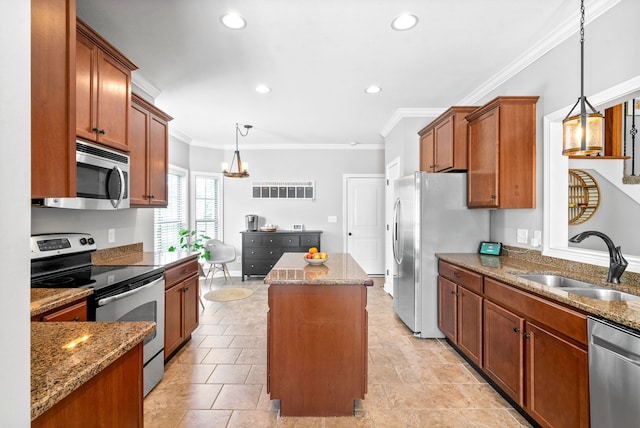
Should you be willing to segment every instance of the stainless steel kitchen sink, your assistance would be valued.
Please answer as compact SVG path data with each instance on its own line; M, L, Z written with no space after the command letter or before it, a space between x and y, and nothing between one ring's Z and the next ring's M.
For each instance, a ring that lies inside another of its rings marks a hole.
M550 274L516 274L516 276L551 287L564 288L591 288L598 287L597 285L574 279L558 275Z
M611 301L629 301L640 300L640 296L633 295L628 293L622 292L615 290L603 288L593 288L589 289L582 289L566 290L570 293L576 294L582 296L598 300Z

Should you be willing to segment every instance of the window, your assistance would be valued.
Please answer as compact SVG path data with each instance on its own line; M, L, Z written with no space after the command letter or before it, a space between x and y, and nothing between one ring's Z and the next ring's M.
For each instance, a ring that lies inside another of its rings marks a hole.
M198 236L202 234L214 239L222 239L222 174L199 172L193 172L191 175L191 188L193 189L191 210L192 216L191 224L194 224L194 229L198 232Z
M168 174L168 204L167 208L158 208L154 210L154 223L155 227L154 236L154 251L159 252L167 251L169 247L174 246L179 247L179 237L178 232L182 229L188 227L187 204L187 170L181 168L170 166Z

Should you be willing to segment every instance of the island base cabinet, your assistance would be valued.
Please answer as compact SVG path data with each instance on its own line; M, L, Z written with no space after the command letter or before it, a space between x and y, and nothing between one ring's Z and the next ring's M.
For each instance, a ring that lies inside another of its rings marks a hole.
M366 287L357 285L269 285L267 388L271 399L280 399L280 412L282 416L352 416L354 412L354 400L365 396L367 383L367 334Z
M99 373L51 408L31 422L31 428L54 428L63 427L67 428L104 427L143 427L143 344L140 343Z

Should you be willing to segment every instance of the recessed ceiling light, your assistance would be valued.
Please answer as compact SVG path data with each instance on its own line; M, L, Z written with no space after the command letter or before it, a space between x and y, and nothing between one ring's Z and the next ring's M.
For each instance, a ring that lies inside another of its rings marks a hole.
M382 89L378 86L374 85L371 85L365 89L365 92L368 94L376 94L380 92L381 92Z
M268 93L271 91L271 88L265 85L261 85L263 84L259 85L255 88L256 92L261 93L263 94Z
M402 14L397 17L391 22L391 26L394 30L399 31L403 31L408 30L416 26L418 22L418 17L412 14Z
M234 12L230 12L221 16L220 20L221 20L222 24L228 28L233 29L243 29L247 24L245 19L240 15Z

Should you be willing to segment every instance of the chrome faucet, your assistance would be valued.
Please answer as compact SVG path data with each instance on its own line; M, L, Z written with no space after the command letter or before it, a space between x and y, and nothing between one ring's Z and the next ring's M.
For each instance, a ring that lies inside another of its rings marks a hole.
M612 240L606 235L597 231L586 231L576 235L569 239L570 242L575 243L580 243L586 238L593 235L601 238L606 244L608 248L610 260L607 282L619 284L620 277L627 267L628 263L622 255L620 246L616 247Z

